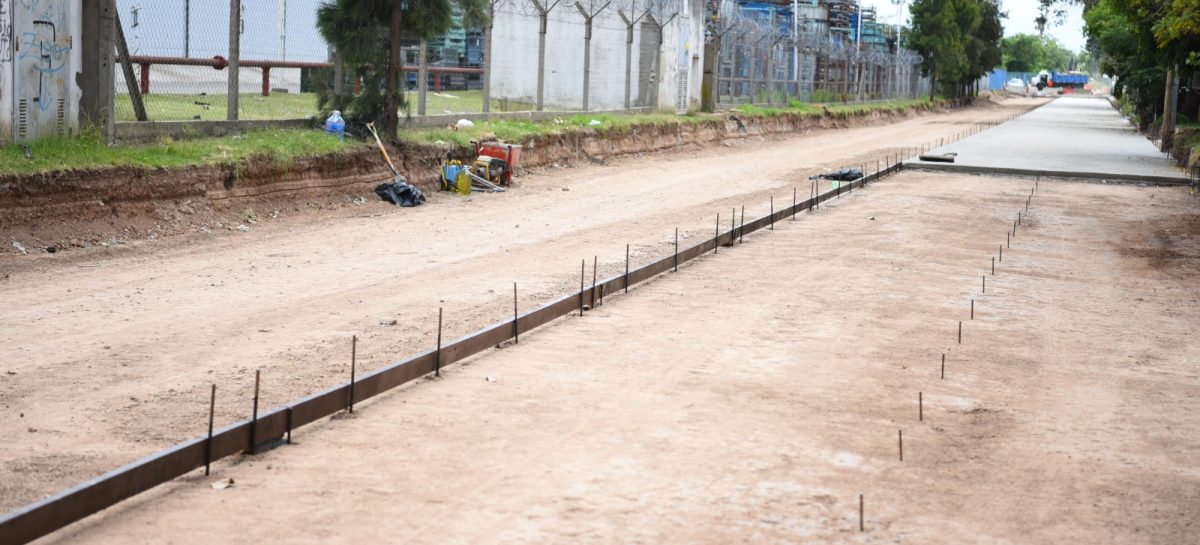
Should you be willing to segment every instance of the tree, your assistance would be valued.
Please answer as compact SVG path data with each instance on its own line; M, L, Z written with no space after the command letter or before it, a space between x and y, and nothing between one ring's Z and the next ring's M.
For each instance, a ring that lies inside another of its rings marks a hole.
M934 79L932 89L940 84L943 94L961 98L977 78L1001 62L1000 41L1003 33L1002 22L1004 15L993 0L916 0L911 7L912 24L905 42L922 56L922 71Z
M1065 72L1071 69L1074 58L1074 53L1064 47L1056 39L1050 38L1043 40L1042 45L1043 49L1041 69L1061 72Z
M1043 63L1042 55L1044 50L1040 39L1036 36L1025 34L1018 34L1004 38L1002 42L1002 65L1010 72L1033 72L1039 70Z
M434 37L447 31L454 22L453 11L456 6L463 12L462 20L470 25L487 21L488 5L486 0L326 0L317 8L317 28L327 42L333 46L338 60L352 68L353 79L361 78L361 88L351 86L340 93L333 90L343 86L320 85L318 89L319 106L322 110L335 109L343 110L348 119L359 121L379 121L387 138L395 140L398 135L399 110L407 107L401 83L401 42L406 38L413 42ZM409 21L408 29L404 28L404 21Z

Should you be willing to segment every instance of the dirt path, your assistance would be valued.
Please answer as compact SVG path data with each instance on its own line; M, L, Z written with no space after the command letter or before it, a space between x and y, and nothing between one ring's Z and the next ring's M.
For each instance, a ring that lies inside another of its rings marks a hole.
M979 284L1032 183L1026 180L905 173L831 205L638 288L582 318L570 318L448 370L442 378L379 397L348 421L319 423L297 435L297 445L219 465L212 478L182 478L69 529L48 542L353 543L732 543L1182 543L1194 541L1200 509L1200 437L1188 431L1200 426L1200 346L1193 340L1200 309L1193 286L1200 275L1200 223L1185 190L1045 182L984 295ZM858 494L865 494L866 532L858 533ZM206 483L231 476L236 486L216 491ZM904 430L904 462L898 460L897 435ZM963 343L956 343L957 320L964 320ZM918 421L918 391L923 394L924 421ZM939 379L941 353L947 354L945 379Z
M0 511L6 511L203 432L209 384L218 384L217 424L248 416L254 369L263 369L263 406L272 406L346 379L351 335L358 335L360 368L373 369L390 360L432 346L438 306L446 309L448 338L464 334L510 313L512 281L520 282L523 309L576 286L579 260L598 254L604 270L615 272L623 263L626 242L637 260L666 253L674 226L682 228L684 237L710 233L714 214L743 204L761 214L770 195L784 202L798 183L807 192L806 177L822 169L872 161L888 153L959 132L969 124L1006 118L1033 103L1021 102L909 119L892 125L813 133L790 138L743 140L724 147L629 159L613 165L561 170L526 176L518 189L502 195L436 196L430 206L396 211L371 202L357 214L317 221L270 222L256 226L251 233L143 246L126 252L5 261L0 288L0 411Z

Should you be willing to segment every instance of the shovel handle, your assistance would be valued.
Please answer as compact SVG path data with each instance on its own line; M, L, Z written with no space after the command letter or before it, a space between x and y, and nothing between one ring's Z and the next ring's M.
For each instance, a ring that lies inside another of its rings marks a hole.
M394 175L399 176L399 174L386 150L373 126L373 122L368 122L367 126L374 137L378 146Z

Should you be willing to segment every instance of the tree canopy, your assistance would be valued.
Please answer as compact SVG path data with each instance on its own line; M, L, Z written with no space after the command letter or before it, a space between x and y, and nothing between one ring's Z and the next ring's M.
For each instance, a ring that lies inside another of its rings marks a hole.
M1179 67L1179 82L1194 81L1193 75L1200 67L1200 0L1088 0L1084 5L1085 30L1090 44L1099 54L1101 71L1118 77L1113 94L1127 99L1144 121L1161 113L1167 70L1171 67ZM1184 108L1185 115L1196 116L1196 89L1192 89L1189 105Z
M1038 36L1026 34L1017 34L1003 39L1002 44L1002 64L1005 69L1015 72L1036 72L1044 69L1062 72L1072 69L1076 55L1064 47L1052 38L1042 38Z
M1006 17L995 0L916 0L911 7L912 25L907 37L907 46L923 55L922 70L926 75L930 75L946 96L960 97L967 93L972 83L1001 63L1001 39L1003 35L1002 19Z

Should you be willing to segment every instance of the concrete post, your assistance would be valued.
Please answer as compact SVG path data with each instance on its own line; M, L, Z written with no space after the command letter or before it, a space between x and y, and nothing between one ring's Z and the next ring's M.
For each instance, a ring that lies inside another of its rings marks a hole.
M536 106L537 111L544 111L545 58L546 36L548 24L548 13L562 0L556 0L552 3L544 4L536 0L530 0L538 11L539 17L538 68Z
M490 113L490 102L491 96L490 89L492 49L492 30L494 26L495 6L497 0L490 0L488 6L488 24L482 29L483 35L483 64L482 68L483 72L482 77L482 113Z
M618 10L618 14L626 26L626 45L625 68L624 105L625 110L631 108L631 90L632 68L632 49L634 34L634 25L635 21L628 18L622 10Z
M716 103L715 87L716 81L717 59L719 48L719 37L709 43L704 44L703 57L703 72L701 86L701 111L711 113L715 111Z
M422 116L426 115L428 76L428 40L423 38L419 42L420 50L418 56L418 76L417 80L418 102L418 115Z
M82 22L82 70L79 76L79 83L82 93L79 108L80 126L99 128L107 145L114 142L114 68L112 61L115 48L116 12L115 0L98 0L84 3Z
M228 37L229 47L228 57L227 100L227 119L231 121L238 120L239 67L240 41L240 19L241 5L240 0L230 0Z

